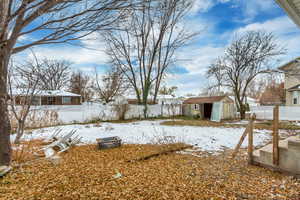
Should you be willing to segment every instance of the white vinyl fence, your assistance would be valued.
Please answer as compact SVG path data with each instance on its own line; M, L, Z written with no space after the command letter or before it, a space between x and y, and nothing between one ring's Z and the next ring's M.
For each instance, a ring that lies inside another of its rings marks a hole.
M75 105L67 106L63 105L57 106L32 106L31 109L32 110L31 115L35 115L32 118L32 122L42 121L49 115L49 119L54 118L50 115L55 115L57 123L88 122L94 120L118 120L119 118L118 113L113 105L106 105L95 103L86 103L82 105ZM177 104L167 105L168 104L162 105L157 104L155 105L148 105L147 112L147 117L171 117L181 115L181 105ZM125 114L125 119L144 118L144 106L140 105L128 105L128 109Z
M280 106L279 109L279 119L282 120L296 121L300 121L300 107L290 106ZM250 107L250 109L251 113L255 113L257 118L257 119L268 120L272 120L273 118L273 110L274 106L259 106L255 107Z

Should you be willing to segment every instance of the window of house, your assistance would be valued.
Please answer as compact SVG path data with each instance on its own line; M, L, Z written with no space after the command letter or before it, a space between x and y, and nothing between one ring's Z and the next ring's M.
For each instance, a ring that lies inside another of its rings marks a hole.
M299 100L297 98L293 98L293 104L298 104L297 100Z
M63 97L62 100L62 104L71 104L71 97Z
M294 91L293 94L293 104L298 104L298 101L299 95L298 91Z
M31 105L40 105L40 97L36 96L33 96L31 101Z
M55 103L55 97L48 97L47 100L48 103L46 104L50 105L54 105Z
M194 107L195 110L199 110L199 105L197 104L195 104Z

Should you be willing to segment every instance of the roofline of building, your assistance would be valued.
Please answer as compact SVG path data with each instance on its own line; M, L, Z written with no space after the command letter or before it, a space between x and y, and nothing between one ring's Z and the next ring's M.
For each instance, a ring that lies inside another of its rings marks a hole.
M288 0L276 0L277 4L279 4L285 11L294 22L294 23L298 25L300 29L300 13L297 9L295 5L294 5L292 1Z
M277 68L282 71L286 71L287 70L283 69L293 62L297 61L295 60L300 60L300 57L298 57L284 64Z
M209 103L213 103L211 102L200 102L200 103L198 102L194 103L196 102L189 103L191 102L187 102L194 99L199 100L197 99L212 98L220 97L220 100L219 101L215 101L213 102L218 102L223 100L225 98L229 98L233 103L234 101L227 95L223 95L221 96L205 96L195 97L191 97L187 99L184 101L183 100L183 104L187 105L190 104L196 104Z

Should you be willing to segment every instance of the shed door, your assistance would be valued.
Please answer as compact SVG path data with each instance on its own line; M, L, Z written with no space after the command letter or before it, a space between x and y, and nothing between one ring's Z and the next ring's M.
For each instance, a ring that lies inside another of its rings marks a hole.
M222 102L217 102L213 103L212 113L211 117L211 121L215 121L219 122L221 121L222 113Z

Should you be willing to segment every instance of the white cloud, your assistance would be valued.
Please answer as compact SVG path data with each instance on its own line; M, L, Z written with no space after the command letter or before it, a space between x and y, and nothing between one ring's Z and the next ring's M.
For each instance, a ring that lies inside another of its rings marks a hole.
M96 65L100 65L105 64L108 60L108 58L104 51L105 50L105 46L103 40L97 36L97 35L93 34L87 37L86 37L79 42L81 42L81 46L60 45L54 46L40 46L35 48L34 50L37 56L44 58L44 57L52 59L64 59L69 61L76 65L82 65L87 64L87 65L92 63Z
M206 12L211 8L214 6L214 2L211 0L195 0L193 6L191 10L191 14L195 14L201 12Z
M232 0L233 4L233 6L238 7L241 9L241 12L243 16L244 17L242 21L247 23L248 22L252 21L257 15L263 12L264 13L268 13L276 11L276 2L275 4L274 0Z
M191 14L193 14L191 15L203 12L207 12L208 11L214 6L219 3L226 3L231 1L229 0L194 0L194 2L193 6L191 10Z
M206 46L190 46L186 48L179 52L178 53L176 57L179 61L179 65L184 67L185 68L191 73L198 73L203 74L205 73L207 68L211 63L211 62L219 56L223 54L224 50L224 47L216 47L208 45Z
M238 32L255 31L260 30L264 30L269 32L273 32L277 34L277 35L281 35L286 34L292 32L298 31L298 29L296 25L286 16L282 16L284 17L273 18L275 19L270 20L260 23L253 23L238 29Z

